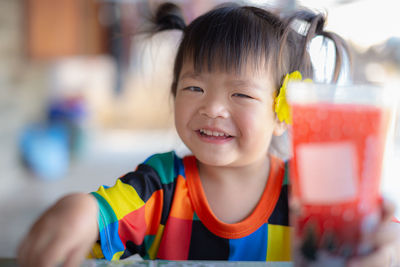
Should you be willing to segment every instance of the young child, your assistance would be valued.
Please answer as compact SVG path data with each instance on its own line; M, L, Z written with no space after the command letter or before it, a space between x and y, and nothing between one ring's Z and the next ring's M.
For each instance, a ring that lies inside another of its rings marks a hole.
M92 250L94 256L111 260L123 259L137 253L145 259L189 260L290 261L290 229L288 219L288 180L286 163L268 153L272 138L283 134L286 129L286 123L278 119L282 114L275 114L275 100L286 74L299 71L306 77L312 78L312 68L307 50L308 42L318 34L332 39L335 43L337 52L334 79L338 78L345 44L337 35L323 31L324 17L304 11L282 18L260 8L230 4L217 8L201 16L186 27L178 6L163 3L158 10L155 19L157 30L183 30L183 36L176 57L172 85L175 107L175 123L178 134L193 154L182 158L171 152L151 156L134 171L120 178L113 187L103 187L91 194L75 194L64 197L52 207L35 223L27 236L22 242L18 253L19 263L23 266L53 266L62 262L67 266L75 266ZM367 258L353 262L358 264L377 260L379 267L389 258L384 252L392 238L382 238L377 246L381 249ZM385 229L393 212L385 208L381 228Z

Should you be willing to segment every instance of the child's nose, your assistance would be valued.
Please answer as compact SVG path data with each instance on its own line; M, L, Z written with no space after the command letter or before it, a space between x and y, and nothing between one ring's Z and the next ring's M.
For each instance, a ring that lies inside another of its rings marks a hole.
M214 97L209 97L205 99L199 111L201 115L208 116L206 117L213 118L226 118L230 115L229 114L226 101L220 98Z

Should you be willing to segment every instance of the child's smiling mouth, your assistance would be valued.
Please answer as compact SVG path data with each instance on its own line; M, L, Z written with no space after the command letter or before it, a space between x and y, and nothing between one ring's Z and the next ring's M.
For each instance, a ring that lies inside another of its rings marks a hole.
M202 128L201 128L197 130L196 131L201 140L208 142L215 143L224 143L234 138L230 135L229 134L224 132L220 130L214 130Z

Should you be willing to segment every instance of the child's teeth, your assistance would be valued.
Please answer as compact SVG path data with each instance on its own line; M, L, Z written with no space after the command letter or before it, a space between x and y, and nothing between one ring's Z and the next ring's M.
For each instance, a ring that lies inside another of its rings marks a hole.
M225 134L221 132L209 131L211 130L200 129L200 132L207 135L212 136L217 136L215 137L221 136L225 136Z

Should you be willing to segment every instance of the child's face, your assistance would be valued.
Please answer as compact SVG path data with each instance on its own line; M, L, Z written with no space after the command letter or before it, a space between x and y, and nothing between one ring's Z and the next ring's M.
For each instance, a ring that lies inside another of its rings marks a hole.
M192 64L184 64L178 82L175 103L175 123L177 131L183 141L201 163L214 166L246 166L266 159L268 149L273 133L277 134L282 127L277 123L273 109L274 105L274 91L272 80L267 72L256 72L250 68L239 75L231 74L219 71L195 73Z

